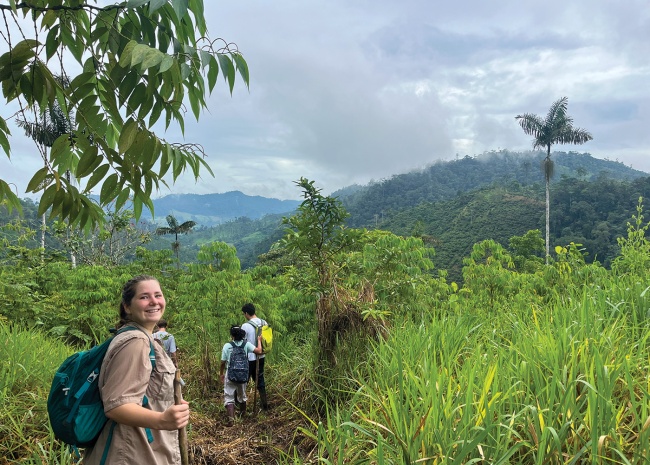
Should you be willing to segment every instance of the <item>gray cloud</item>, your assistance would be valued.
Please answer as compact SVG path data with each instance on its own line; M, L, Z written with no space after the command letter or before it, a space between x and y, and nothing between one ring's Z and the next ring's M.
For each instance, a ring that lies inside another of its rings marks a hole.
M209 100L209 110L197 124L187 120L185 140L203 144L216 177L205 176L196 184L188 173L172 187L171 192L222 192L238 189L248 194L284 198L299 198L294 182L302 176L312 179L327 193L353 183L364 183L421 167L438 160L499 149L528 150L532 143L515 122L515 115L526 112L545 115L552 101L568 95L569 109L576 125L591 130L594 140L579 148L601 158L616 159L650 172L648 124L650 120L650 66L646 61L650 37L650 10L644 0L613 3L606 0L534 3L509 0L494 3L477 0L453 2L366 0L317 2L313 0L241 1L233 2L205 2L207 22L213 39L219 37L236 43L249 64L251 75L250 91L238 81L231 97L222 81ZM183 139L175 127L164 136L171 140ZM5 178L6 162L0 159L0 169Z

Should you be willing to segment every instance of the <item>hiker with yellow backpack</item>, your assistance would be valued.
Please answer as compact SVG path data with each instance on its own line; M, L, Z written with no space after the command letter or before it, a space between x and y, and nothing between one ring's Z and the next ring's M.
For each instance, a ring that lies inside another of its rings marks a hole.
M246 321L241 327L246 333L246 340L255 346L259 336L261 336L263 353L260 355L249 353L248 357L249 363L249 379L253 380L260 395L260 402L263 410L267 410L269 406L267 397L264 373L265 361L265 354L271 351L272 343L272 332L271 328L266 321L256 316L255 304L247 303L242 306L242 311Z

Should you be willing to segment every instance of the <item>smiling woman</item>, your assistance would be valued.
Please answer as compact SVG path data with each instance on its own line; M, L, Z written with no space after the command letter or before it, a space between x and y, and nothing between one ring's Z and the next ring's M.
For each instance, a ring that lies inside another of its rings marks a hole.
M99 375L99 387L106 415L109 419L93 447L88 449L83 460L85 464L118 464L125 465L133 463L164 464L181 464L181 457L178 430L187 426L190 413L187 401L175 406L173 384L176 371L174 364L161 344L154 343L152 333L153 329L164 313L166 303L159 281L152 276L142 275L133 278L124 285L119 309L120 321L118 328L132 326L140 330L121 332L115 336L104 358ZM153 346L154 358L150 355Z
M120 318L126 322L130 321L137 324L145 328L151 334L155 326L162 317L166 306L166 302L159 283L155 278L143 275L130 280L127 284L123 293L120 311Z

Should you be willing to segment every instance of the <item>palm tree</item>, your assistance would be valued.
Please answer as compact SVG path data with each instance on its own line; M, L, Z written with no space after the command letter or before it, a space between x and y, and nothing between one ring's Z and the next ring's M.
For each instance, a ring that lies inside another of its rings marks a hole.
M166 217L166 220L169 226L167 227L160 227L156 229L155 234L160 235L175 234L175 240L172 244L172 249L175 253L177 258L177 267L180 267L180 261L179 257L180 243L178 240L178 234L188 234L197 223L193 221L186 221L181 224L179 224L176 218L171 214Z
M68 134L72 135L72 129L74 122L74 117L64 111L56 101L42 111L35 111L36 117L36 121L28 121L24 119L17 118L17 125L25 131L25 134L36 142L46 167L48 164L48 149L51 148L58 137L64 134ZM44 252L45 248L46 216L44 212L42 216L41 237L41 247ZM62 87L67 87L70 83L66 76L54 76ZM74 252L70 252L72 266L76 267L76 258ZM70 171L66 169L66 180L70 183Z
M525 133L534 137L533 144L533 149L546 148L547 153L543 163L543 168L545 176L546 194L546 264L548 264L550 252L549 240L550 198L549 188L553 170L553 163L551 159L551 145L556 144L582 144L594 138L587 130L573 127L573 119L567 115L568 97L562 97L552 104L545 119L537 115L527 113L516 117Z

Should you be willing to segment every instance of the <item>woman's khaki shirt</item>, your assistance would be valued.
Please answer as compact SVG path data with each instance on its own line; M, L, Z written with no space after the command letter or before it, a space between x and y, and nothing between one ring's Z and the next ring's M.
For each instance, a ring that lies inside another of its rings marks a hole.
M161 344L157 343L144 329L134 324L130 324L143 330L127 331L116 335L110 345L102 364L99 377L99 386L105 413L124 404L134 403L142 406L144 395L148 400L147 408L161 413L174 404L173 391L173 384L176 368ZM83 465L100 464L111 426L115 424L106 462L107 465L128 465L137 464L168 465L181 463L177 430L169 431L152 429L153 442L149 443L145 428L123 425L109 420L103 429L95 445L85 451ZM150 343L154 346L156 366L153 372L150 359Z

